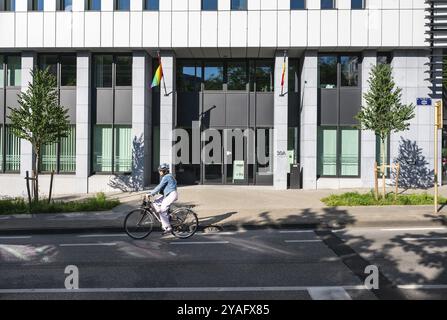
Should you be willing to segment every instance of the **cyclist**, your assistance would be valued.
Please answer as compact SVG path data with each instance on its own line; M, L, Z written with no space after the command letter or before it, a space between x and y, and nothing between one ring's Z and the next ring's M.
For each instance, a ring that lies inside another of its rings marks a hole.
M160 183L150 192L145 196L147 197L156 195L157 193L161 193L163 196L154 201L154 206L157 211L160 215L163 230L162 235L172 232L172 228L169 221L169 217L168 212L170 205L178 199L177 188L177 183L174 177L170 173L168 164L164 163L158 167L158 169L161 179Z

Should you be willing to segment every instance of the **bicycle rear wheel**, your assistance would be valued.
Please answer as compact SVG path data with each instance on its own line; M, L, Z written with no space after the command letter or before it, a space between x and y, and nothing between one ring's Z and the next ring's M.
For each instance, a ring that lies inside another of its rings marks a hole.
M172 234L178 238L185 239L190 237L197 231L198 227L198 218L195 212L189 209L185 208L179 208L171 213L171 218Z
M143 239L147 237L152 231L154 222L152 215L147 210L139 208L141 209L136 209L128 213L125 219L124 223L124 227L125 231L131 238L136 239Z

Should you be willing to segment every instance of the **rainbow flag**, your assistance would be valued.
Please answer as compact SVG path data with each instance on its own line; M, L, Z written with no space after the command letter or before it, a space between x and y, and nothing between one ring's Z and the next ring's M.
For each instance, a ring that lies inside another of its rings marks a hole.
M282 67L281 85L281 91L283 94L284 83L285 79L286 63L286 55L284 52L284 59Z
M162 77L163 77L163 72L162 67L161 60L159 57L159 65L154 75L154 76L151 87L152 88L160 85Z

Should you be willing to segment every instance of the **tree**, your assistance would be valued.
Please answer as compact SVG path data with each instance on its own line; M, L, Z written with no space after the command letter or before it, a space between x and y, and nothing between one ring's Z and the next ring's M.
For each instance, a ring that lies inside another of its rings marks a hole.
M392 74L392 67L388 64L379 64L372 68L368 82L370 87L368 92L364 94L366 105L362 107L356 118L359 122L361 130L372 130L380 138L382 159L381 160L382 167L386 165L385 154L385 142L388 136L392 133L408 130L410 124L409 122L415 115L413 104L405 105L401 103L402 89L396 86ZM383 185L383 197L385 197L385 174L386 170L381 170Z
M46 70L36 69L32 72L33 81L29 85L27 90L18 94L18 101L19 107L13 108L9 107L11 112L8 117L11 122L11 128L13 132L18 138L26 140L32 144L34 159L33 170L34 186L33 190L34 196L34 200L38 202L38 180L41 152L43 145L58 142L62 137L66 137L70 128L67 114L68 110L63 108L59 103L56 81L56 77L50 73L49 68L44 69Z

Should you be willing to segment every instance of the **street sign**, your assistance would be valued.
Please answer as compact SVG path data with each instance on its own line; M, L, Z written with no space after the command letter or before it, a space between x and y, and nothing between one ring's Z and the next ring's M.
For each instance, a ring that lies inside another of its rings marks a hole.
M432 104L432 99L430 98L417 98L417 105L420 106L431 106Z

